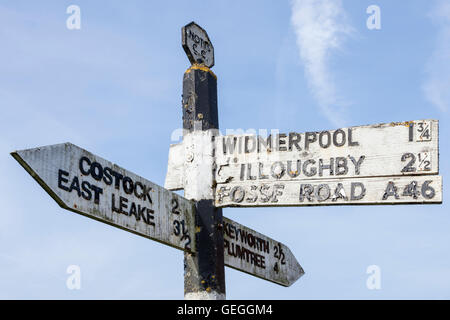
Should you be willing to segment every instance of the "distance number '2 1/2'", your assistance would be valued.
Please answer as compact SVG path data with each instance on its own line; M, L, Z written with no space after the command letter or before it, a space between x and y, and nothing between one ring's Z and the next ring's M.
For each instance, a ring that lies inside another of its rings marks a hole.
M408 161L406 165L401 171L402 173L406 173L420 171L431 171L431 161L430 156L428 152L421 152L423 153L418 153L417 156L415 154L411 153L406 153L402 155L401 159L402 163ZM418 168L416 168L415 163L416 165L416 160L418 163Z

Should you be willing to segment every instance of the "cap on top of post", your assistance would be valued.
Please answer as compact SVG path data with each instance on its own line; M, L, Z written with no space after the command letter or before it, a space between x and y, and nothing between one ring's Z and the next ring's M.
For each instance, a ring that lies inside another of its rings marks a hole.
M196 22L191 22L182 28L182 46L188 57L191 64L200 64L204 65L209 68L214 67L214 49L212 44L205 30L195 23Z

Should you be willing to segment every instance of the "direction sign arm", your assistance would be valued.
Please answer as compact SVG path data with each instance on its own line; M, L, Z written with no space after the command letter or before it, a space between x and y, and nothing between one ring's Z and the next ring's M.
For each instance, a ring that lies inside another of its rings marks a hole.
M11 155L25 170L54 200L58 203L58 205L64 209L66 209L70 210L70 209L56 194L47 184L34 170L22 157L21 154L22 154L27 151L25 150L21 151L15 151L10 153Z
M12 152L12 155L52 198L63 208L121 229L182 250L191 252L195 250L194 203L110 162L70 143L65 143Z
M225 265L232 268L277 284L288 287L298 280L305 272L289 248L285 245L273 239L240 224L230 219L224 217L224 243Z

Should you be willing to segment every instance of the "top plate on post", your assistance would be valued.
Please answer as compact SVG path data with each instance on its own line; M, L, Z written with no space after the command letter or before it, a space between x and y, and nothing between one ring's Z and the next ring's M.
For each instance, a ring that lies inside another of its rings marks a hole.
M202 64L209 68L214 67L214 49L212 44L205 30L198 25L193 21L182 28L182 46L192 64Z

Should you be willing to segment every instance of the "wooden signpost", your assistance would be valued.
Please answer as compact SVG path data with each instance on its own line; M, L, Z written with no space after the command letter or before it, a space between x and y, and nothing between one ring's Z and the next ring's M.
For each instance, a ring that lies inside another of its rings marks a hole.
M168 169L164 188L70 143L60 144L13 152L12 155L47 192L63 208L162 243L184 251L185 299L225 299L225 265L249 274L285 286L290 286L304 274L303 269L287 246L223 216L221 207L399 204L430 204L442 202L442 177L438 176L439 164L438 120L423 120L355 127L316 132L277 134L266 137L251 135L234 135L220 136L217 105L217 77L210 69L214 64L214 48L205 30L192 22L182 28L182 46L192 64L183 77L183 142L170 146ZM168 190L184 190L184 198Z
M329 131L281 134L268 137L246 135L236 136L221 136L216 139L217 184L215 201L217 207L234 206L283 206L399 204L442 203L442 178L437 175L439 170L438 133L438 120L420 120L400 123L381 124L341 129Z
M237 183L219 186L216 193L216 207L235 206L302 206L325 205L353 205L392 204L415 204L442 203L442 180L441 176L432 176L385 177L367 178L335 179L288 181L273 183L256 183L248 182L241 184Z
M439 170L438 135L438 120L420 120L400 123L392 123L372 125L317 132L279 134L268 137L251 135L229 136L221 136L216 139L216 160L217 166L216 179L218 184L225 184L229 182L262 182L266 183L284 181L358 178L415 175L429 175L438 174Z
M12 155L61 207L99 221L182 250L192 251L196 249L194 231L194 203L108 161L70 143L66 143L13 152Z
M288 247L283 244L227 218L223 218L223 222L224 235L225 265L232 268L249 274L287 287L291 285L301 277L304 273L303 269L298 262Z

